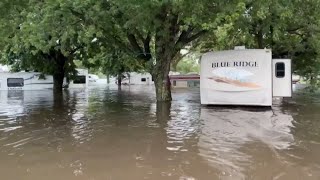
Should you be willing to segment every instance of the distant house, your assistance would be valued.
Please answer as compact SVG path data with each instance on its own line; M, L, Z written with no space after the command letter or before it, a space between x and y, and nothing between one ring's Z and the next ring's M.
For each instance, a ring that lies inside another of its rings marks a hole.
M196 74L189 74L187 75L171 75L170 78L171 84L173 88L199 88L200 86L200 75Z

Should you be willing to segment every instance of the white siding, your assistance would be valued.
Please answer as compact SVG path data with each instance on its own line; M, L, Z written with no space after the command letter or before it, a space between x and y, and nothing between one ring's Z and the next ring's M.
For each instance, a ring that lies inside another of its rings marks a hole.
M126 80L126 82L131 84L132 85L151 85L155 83L152 81L152 77L151 74L147 73L130 73L130 80ZM131 82L128 82L129 81Z
M176 86L173 87L182 88L187 88L188 86L188 81L184 80L180 80L176 81Z
M291 60L289 59L273 59L273 96L276 97L291 97L292 95L292 81L291 64ZM277 77L276 66L277 63L283 63L284 67L284 71L283 73L284 77Z
M200 92L201 90L201 104L232 105L247 105L268 106L272 106L272 61L271 50L236 50L208 53L202 56L201 63Z
M53 87L53 78L51 75L47 75L46 74L45 79L39 79L39 75L42 73L34 72L23 72L11 73L5 72L7 73L0 73L0 80L1 84L0 86L0 90L37 90L52 89ZM10 78L23 78L24 80L24 86L22 87L7 87L7 79ZM86 84L77 85L72 83L72 80L70 83L69 88L87 88L88 84L88 75L87 70L79 70L79 75L83 75L86 76Z

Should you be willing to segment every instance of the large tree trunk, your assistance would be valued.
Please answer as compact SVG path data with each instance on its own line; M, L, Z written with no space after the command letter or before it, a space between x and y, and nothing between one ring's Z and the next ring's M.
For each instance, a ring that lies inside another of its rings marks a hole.
M60 52L55 52L55 57L54 62L55 60L55 68L53 74L53 78L54 84L53 88L55 92L62 92L63 87L63 83L65 75L65 65L67 58Z
M107 84L110 84L110 75L108 73L107 78Z
M59 72L55 72L53 76L54 85L53 87L55 92L62 92L63 86L64 77L64 73Z
M156 112L157 122L162 125L166 125L167 123L170 119L171 106L171 102L157 102L156 107Z
M122 74L118 74L117 79L118 90L119 89L121 89L122 79Z
M262 30L259 30L256 36L258 48L261 49L262 49L264 48L263 39L264 41L263 36Z
M258 22L257 32L255 38L256 36L256 38L258 49L263 49L264 47L264 40L262 26L263 26L262 23L263 23L260 19Z
M310 84L309 91L313 93L318 89L317 86L317 81L316 74L315 76L313 72L310 77Z
M64 96L63 93L55 93L54 91L53 96L53 101L54 99L53 104L53 108L56 109L61 109L63 106L64 101L63 96Z
M171 90L171 84L169 76L170 67L171 59L158 57L160 58L157 59L157 64L154 69L153 72L153 77L155 85L156 91L156 98L158 102L172 101Z
M176 60L177 61L173 61L172 64L172 71L176 72L177 70L177 66L180 61Z

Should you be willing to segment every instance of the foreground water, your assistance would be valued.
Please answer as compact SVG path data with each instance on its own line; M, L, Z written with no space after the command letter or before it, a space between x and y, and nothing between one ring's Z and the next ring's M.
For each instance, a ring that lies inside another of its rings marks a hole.
M173 93L174 101L170 104L156 104L152 88L138 87L126 87L120 92L115 88L95 88L85 91L74 91L64 92L63 96L54 96L51 91L0 92L0 171L1 179L20 180L54 180L58 179L79 180L123 180L130 179L134 180L149 179L153 180L168 179L178 180L249 179L320 179L320 98L309 98L299 95L287 102L269 109L219 108L201 107L199 101L199 93L195 91L178 91Z

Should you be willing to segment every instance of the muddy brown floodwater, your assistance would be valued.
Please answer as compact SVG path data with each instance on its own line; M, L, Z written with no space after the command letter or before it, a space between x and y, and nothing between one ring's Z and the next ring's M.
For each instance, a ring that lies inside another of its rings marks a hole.
M74 180L141 180L145 179L156 180L213 180L217 179L228 180L248 179L277 180L320 179L320 97L312 98L297 94L293 99L270 109L214 107L201 107L199 100L199 92L179 90L173 93L174 101L170 104L156 104L153 87L124 87L119 93L116 87L103 88L99 87L84 91L78 90L64 92L63 96L53 95L52 91L38 91L12 92L0 91L0 179L7 180L55 180L59 179Z

